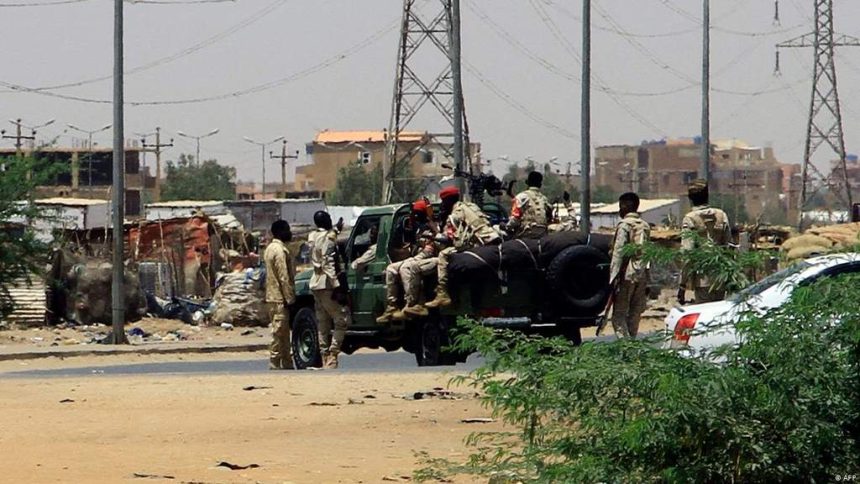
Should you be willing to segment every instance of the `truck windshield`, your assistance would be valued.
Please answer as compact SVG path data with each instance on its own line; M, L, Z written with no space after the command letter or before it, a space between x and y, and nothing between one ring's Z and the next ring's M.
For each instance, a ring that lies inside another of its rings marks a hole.
M766 290L776 285L793 275L802 272L813 265L804 261L791 266L768 276L760 281L729 297L729 301L740 301L760 294Z

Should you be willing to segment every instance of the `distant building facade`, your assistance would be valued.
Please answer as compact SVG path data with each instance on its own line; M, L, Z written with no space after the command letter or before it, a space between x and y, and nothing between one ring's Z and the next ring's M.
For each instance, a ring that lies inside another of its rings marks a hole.
M314 140L306 145L306 151L313 163L296 168L295 190L303 192L328 192L335 188L339 170L354 163L371 169L384 161L387 133L383 131L332 131L326 130L318 133ZM450 162L451 145L434 142L431 135L425 132L403 132L400 137L400 156L413 152L410 162L412 176L433 180L437 180L444 176L452 174L450 170L442 167L443 163ZM472 142L470 148L474 160L479 155L480 145Z
M595 149L595 185L608 187L616 192L635 191L645 198L685 198L688 184L697 178L700 162L701 142L698 138L647 142L637 145L602 146ZM756 218L768 209L785 209L782 197L784 178L783 168L774 155L772 148L754 147L737 140L713 142L711 160L712 179L710 189L712 194L732 195L743 205L750 217Z
M41 159L49 159L61 165L65 168L52 180L43 185L37 187L35 196L41 198L68 197L81 199L102 200L110 200L112 191L113 175L113 153L111 148L81 148L46 147L33 151L25 150L24 155L33 155ZM134 218L142 216L142 209L146 193L152 193L155 186L155 178L149 175L149 167L141 167L142 149L137 147L126 147L125 156L125 213L127 217ZM0 157L15 157L17 151L13 148L0 148Z

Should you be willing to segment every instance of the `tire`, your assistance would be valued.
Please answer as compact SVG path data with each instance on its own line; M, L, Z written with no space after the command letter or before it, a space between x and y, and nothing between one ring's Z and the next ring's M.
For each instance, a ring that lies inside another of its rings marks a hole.
M451 343L447 325L439 317L431 317L422 319L418 324L417 342L415 354L417 364L421 367L430 366L451 366L456 364L457 360L456 355L444 350Z
M318 336L317 322L314 310L310 307L303 307L298 311L293 320L291 331L291 339L293 358L296 369L306 369L310 367L322 367L322 356L320 350Z
M561 331L562 336L563 336L575 346L580 346L582 342L581 328L580 327L569 324L563 327Z
M593 247L585 245L567 247L553 259L547 269L547 281L555 296L556 301L562 314L593 315L598 313L603 307L609 295L608 267L610 262L608 256L601 251Z

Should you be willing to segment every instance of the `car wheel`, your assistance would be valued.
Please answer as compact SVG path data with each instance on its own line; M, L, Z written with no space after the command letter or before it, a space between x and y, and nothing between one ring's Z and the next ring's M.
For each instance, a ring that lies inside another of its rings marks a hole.
M319 346L317 323L315 313L313 309L308 307L304 307L299 310L293 320L292 329L292 342L294 362L296 369L305 369L311 367L318 367L322 366L322 357Z
M453 366L459 361L465 361L464 355L460 355L447 349L451 342L448 322L443 318L431 317L421 320L419 323L415 355L418 366Z

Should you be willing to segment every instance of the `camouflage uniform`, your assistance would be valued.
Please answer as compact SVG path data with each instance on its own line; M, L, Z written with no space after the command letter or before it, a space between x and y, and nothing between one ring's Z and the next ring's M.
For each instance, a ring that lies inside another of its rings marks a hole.
M560 217L548 226L548 232L565 232L578 230L578 222L576 216L576 211L572 203L568 201L563 204L568 214L564 217Z
M339 257L336 244L337 232L333 230L317 229L309 235L309 243L311 247L311 259L313 270L309 285L314 295L320 347L324 357L324 363L326 367L337 367L337 358L346 335L346 331L350 323L350 317L349 308L334 299L334 291L340 287L337 263Z
M404 261L400 269L400 276L403 284L405 304L403 311L405 316L420 317L427 316L428 312L424 306L418 304L420 297L423 278L431 274L436 269L438 262L436 243L432 240L433 234L428 231L420 236L421 250L414 256Z
M626 268L622 274L622 268L625 264L624 247L632 244L641 245L650 240L650 227L648 223L642 220L638 213L633 212L626 215L617 226L612 247L612 256L610 268L610 281L617 281L618 286L613 305L612 323L616 333L620 337L635 337L638 333L640 319L647 302L647 288L649 281L649 266L637 257L626 259Z
M550 204L545 195L543 195L537 187L529 187L528 189L516 195L514 199L511 214L511 218L507 226L515 238L529 238L536 239L541 237L546 234L549 220L548 213Z
M265 298L271 322L272 338L270 345L270 367L276 369L294 368L290 339L290 316L287 306L295 302L295 267L291 256L285 244L281 240L275 239L266 248L264 254L264 260L266 268L266 289Z
M489 223L488 218L477 205L469 202L457 202L454 206L451 213L448 217L445 229L445 234L454 245L439 251L437 267L438 279L437 294L435 299L425 304L427 308L432 308L450 305L451 301L448 291L448 264L452 254L469 249L473 247L501 243L501 237Z
M367 265L374 261L376 257L377 248L377 244L373 244L359 257L351 263L351 268L356 271L361 271L365 269Z
M718 246L727 247L731 239L731 227L727 215L723 210L705 205L693 207L692 211L685 216L682 223L682 232L694 232L699 238L707 240ZM682 276L682 288L691 284L695 293L695 303L702 303L722 300L725 295L725 288L719 287L713 287L711 282L706 276L694 274L695 268L685 267ZM691 237L682 237L682 250L696 250L698 241Z

